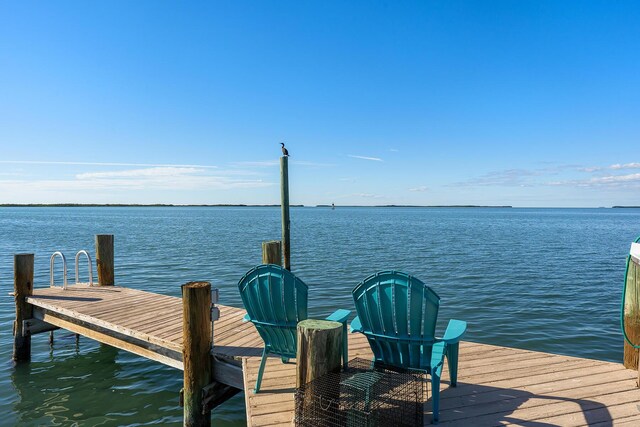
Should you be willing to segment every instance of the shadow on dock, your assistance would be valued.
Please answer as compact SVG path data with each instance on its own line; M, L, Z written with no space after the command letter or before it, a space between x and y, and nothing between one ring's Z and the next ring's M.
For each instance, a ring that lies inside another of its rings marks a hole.
M248 347L240 346L219 345L214 347L217 354L232 355L237 358L240 357L257 357L261 356L264 347L260 347L246 346Z
M100 301L103 299L99 298L84 297L72 296L53 296L46 295L39 297L44 300L59 301L61 301L94 302Z
M554 417L556 413L555 409L564 406L562 413L574 418L571 424L582 425L596 425L604 427L613 425L613 418L608 408L602 403L584 398L571 398L549 394L537 394L517 389L499 388L483 385L468 384L459 382L456 388L444 388L441 392L441 410L444 415L439 424L449 426L468 426L472 419L473 426L490 426L511 424L534 427L556 427L566 425L570 422L544 422L545 417ZM519 412L526 411L526 418L520 418ZM425 417L425 424L429 424L428 417ZM567 404L574 408L566 408Z

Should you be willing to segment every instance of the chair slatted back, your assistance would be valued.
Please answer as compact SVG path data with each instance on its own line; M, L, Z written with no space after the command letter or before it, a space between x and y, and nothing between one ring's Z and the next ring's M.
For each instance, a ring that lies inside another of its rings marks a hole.
M307 318L308 287L304 282L287 270L277 265L269 264L255 267L246 273L240 280L238 286L244 306L250 318L263 340L268 351L286 357L292 358L296 356L297 336L296 327L298 322Z
M418 279L407 274L393 271L383 271L368 277L354 288L353 295L357 313L360 319L364 333L368 340L377 361L402 368L428 369L431 357L431 350L434 340L440 298L434 291Z

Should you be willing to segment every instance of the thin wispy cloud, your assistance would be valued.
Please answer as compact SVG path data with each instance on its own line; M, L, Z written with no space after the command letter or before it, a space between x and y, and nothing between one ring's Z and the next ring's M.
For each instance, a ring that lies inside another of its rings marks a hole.
M117 191L138 190L142 191L151 190L169 190L173 191L194 190L209 190L213 189L220 190L239 188L260 188L275 185L274 183L257 180L232 179L227 177L213 176L194 176L172 177L165 176L148 179L141 178L131 179L116 179L112 178L104 179L53 180L38 180L28 181L8 180L0 181L0 188L4 191L14 191L27 192L31 190L53 190L63 192L108 190Z
M248 167L258 167L262 168L273 167L279 166L280 162L278 158L274 160L256 161L252 161L232 162L231 166ZM333 164L316 162L301 160L294 160L289 157L289 164L294 165L300 166L315 167L331 167L336 166Z
M636 162L630 162L632 163L618 164L614 164L604 167L600 166L584 167L578 169L581 171L590 173L608 170L615 170L636 169L640 169L640 163Z
M543 175L543 172L538 170L516 169L509 169L507 170L490 172L475 178L463 181L452 183L451 186L467 187L480 186L518 186L518 187L531 185L531 178L537 176Z
M605 186L618 187L622 187L630 185L636 187L640 185L640 173L632 173L634 174L618 175L611 175L586 179L580 180L575 180L555 181L546 183L551 186L564 186L587 187L600 187Z
M394 148L390 148L389 151L392 152L399 152L399 150Z
M429 190L427 186L418 186L420 187L409 188L408 191L415 192L425 192Z
M351 196L365 198L375 198L373 199L381 198L384 196L376 194L370 193L356 193L351 195Z
M138 163L128 163L106 162L84 162L62 161L37 161L15 160L0 160L0 163L7 164L16 164L39 165L70 165L95 166L130 167L176 167L181 168L186 167L199 168L214 169L218 168L217 166L207 165L176 164L160 164Z
M22 179L0 180L0 192L24 194L45 191L55 191L69 195L88 192L103 191L116 191L122 193L128 191L141 191L158 190L162 191L211 190L224 190L244 188L259 188L276 185L274 183L258 179L251 179L238 173L238 171L229 174L225 171L219 171L205 168L168 166L114 171L80 173L76 175L74 179L36 179L28 180Z
M233 162L230 164L234 166L249 167L274 167L279 165L279 160L277 159L273 159L275 160L255 161L249 161Z
M348 157L365 160L382 162L383 160L383 159L375 157L363 156L357 155L353 155L349 154Z
M606 169L602 167L581 167L577 169L582 172L586 172L590 173L603 170L604 169Z
M98 186L107 186L119 188L141 188L194 190L214 188L218 189L260 187L272 184L259 179L248 179L243 177L241 173L229 174L225 171L213 171L205 169L186 167L153 167L155 168L136 169L117 171L83 173L76 176L77 180Z
M124 177L126 178L137 177L172 177L181 176L198 173L204 171L201 169L190 167L152 167L152 168L117 171L103 172L93 172L77 174L75 178L83 180L90 179L115 178Z
M640 169L640 163L636 162L632 162L634 163L619 164L615 164L610 166L610 169L614 170L629 169Z
M579 188L610 188L634 190L640 189L640 173L631 173L616 175L613 171L640 169L640 163L627 163L623 164L614 164L604 167L585 167L577 165L561 165L535 169L511 169L490 172L480 176L448 185L454 187L480 187L484 186L509 187L556 187ZM585 172L593 175L584 177ZM552 181L552 177L557 178Z

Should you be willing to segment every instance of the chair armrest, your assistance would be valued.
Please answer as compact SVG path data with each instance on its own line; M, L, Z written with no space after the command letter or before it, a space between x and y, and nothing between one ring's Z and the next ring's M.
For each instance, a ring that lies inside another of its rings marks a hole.
M251 319L248 313L246 314L245 315L242 320L243 322L247 322L251 320Z
M442 339L446 344L453 344L458 343L464 334L466 330L467 326L467 322L453 319L450 319L449 323Z
M348 310L341 309L337 310L329 316L325 318L325 320L332 321L340 322L341 323L345 323L350 315L352 313Z
M358 316L356 316L352 321L350 325L350 332L352 333L359 332L363 332L361 322Z

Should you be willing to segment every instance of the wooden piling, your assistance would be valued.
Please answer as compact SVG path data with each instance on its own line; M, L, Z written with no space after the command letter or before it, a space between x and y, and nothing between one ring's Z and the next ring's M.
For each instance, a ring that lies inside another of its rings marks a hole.
M190 282L182 286L183 320L183 347L184 381L183 395L184 407L184 427L190 427L211 426L210 411L205 411L203 399L203 390L211 381L212 373L210 352L212 344L211 299L211 286L209 282Z
M34 254L18 254L14 256L14 292L16 311L16 316L13 328L14 337L13 358L14 361L29 361L31 353L31 335L23 335L23 320L31 319L33 316L33 307L26 302L26 298L33 294L34 260Z
M269 264L282 265L282 258L281 241L276 240L272 241L262 242L262 264Z
M626 369L630 369L637 370L640 368L639 363L639 350L633 347L624 340L623 363ZM628 337L636 342L640 339L640 325L637 321L631 324L630 320L632 320L628 318L624 320L630 323L625 324L625 328ZM639 373L639 381L640 379L640 371Z
M289 206L289 196L288 173L288 156L283 156L280 158L281 176L281 189L282 233L282 244L283 248L282 251L283 255L282 260L283 261L282 266L288 270L291 270L290 261L290 229Z
M296 387L299 387L317 378L330 372L336 372L340 370L342 354L342 336L343 330L342 323L332 321L308 319L298 323L297 330L297 355L296 378Z
M114 235L96 235L95 238L96 262L98 277L98 286L112 286L115 284L114 271Z
M640 288L640 266L631 258L628 263L626 282L626 290L624 312L624 326L626 334L630 341L637 345L640 343L640 295L637 293ZM639 368L639 350L628 344L625 339L624 343L623 360L624 368L638 370ZM639 372L639 381L640 379L640 370Z

